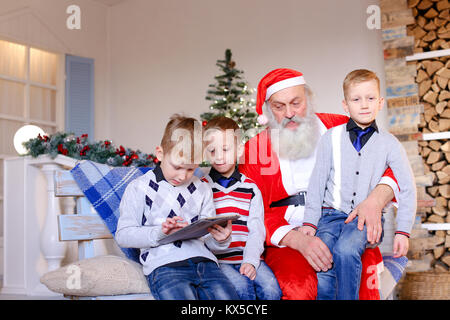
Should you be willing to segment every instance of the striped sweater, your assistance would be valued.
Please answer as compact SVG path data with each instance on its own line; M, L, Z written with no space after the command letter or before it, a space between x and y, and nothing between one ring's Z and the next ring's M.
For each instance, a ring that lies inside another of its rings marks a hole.
M241 173L236 169L232 175L234 181L226 188L218 183L218 179L222 177L217 171L212 168L205 176L202 180L209 183L213 192L213 197L217 215L232 214L238 213L241 217L237 220L233 221L232 230L232 238L228 248L219 250L212 250L218 259L220 263L234 264L249 263L257 269L259 265L264 248L265 231L264 220L264 208L262 198L260 191L254 182Z

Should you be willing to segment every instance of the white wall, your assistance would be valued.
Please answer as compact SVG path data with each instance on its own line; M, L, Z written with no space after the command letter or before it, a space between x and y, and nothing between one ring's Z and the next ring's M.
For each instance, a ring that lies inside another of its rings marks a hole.
M349 71L363 67L376 71L384 83L383 57L380 30L370 30L366 27L367 7L371 4L378 4L377 0L316 0L312 1L290 0L269 1L265 0L230 0L226 1L210 0L128 0L110 8L109 26L111 73L111 138L115 142L151 153L159 142L167 119L173 112L183 112L197 117L203 112L208 110L208 103L204 98L208 85L214 82L214 77L219 72L215 64L216 60L223 57L226 48L230 48L239 68L244 70L246 78L255 88L260 78L274 67L289 67L301 70L317 95L317 111L341 113L342 80Z
M92 0L1 0L0 5L0 26L4 32L0 32L0 37L64 54L70 54L95 59L95 138L100 139L109 137L109 107L107 103L109 95L107 90L109 76L107 58L107 6ZM67 6L77 4L81 10L81 30L69 30L66 25L66 21L69 16L66 12ZM8 25L15 26L18 18L21 28L8 29ZM29 30L30 24L40 30ZM32 19L33 21L26 21Z
M162 132L169 116L176 112L183 112L196 117L208 110L208 102L204 99L208 85L214 82L214 76L220 72L215 65L216 60L223 57L225 49L230 48L239 68L244 70L246 78L254 88L264 74L276 67L289 67L301 70L316 93L317 111L341 113L341 84L345 75L353 69L363 67L373 69L384 80L381 34L380 30L369 30L366 26L366 9L371 4L377 4L378 0L281 0L277 1L259 0L230 0L226 1L210 0L126 0L112 7L90 0L2 0L0 4L0 16L28 7L35 12L67 49L66 53L88 57L95 59L95 136L96 140L110 138L116 144L152 152L160 140ZM66 25L66 8L71 4L80 5L82 16L82 30L67 30ZM379 119L384 124L383 113Z

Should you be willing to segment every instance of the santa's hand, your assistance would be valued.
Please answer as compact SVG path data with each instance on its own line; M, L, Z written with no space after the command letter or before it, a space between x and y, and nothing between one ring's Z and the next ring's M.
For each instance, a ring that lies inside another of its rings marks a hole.
M300 231L304 233L306 235L310 236L314 236L316 232L316 231L313 227L307 226L302 226L301 228L300 226Z
M358 229L362 231L365 223L367 230L367 239L369 243L374 244L380 241L382 230L381 217L383 208L391 201L394 196L394 193L390 186L383 184L378 184L372 191L366 199L358 205L345 221L347 223L353 220L358 215Z
M377 204L368 198L360 203L349 215L345 221L346 224L352 221L358 216L358 223L357 228L362 231L364 229L364 225L366 225L367 231L367 241L372 244L378 243L381 237L382 231L381 217L382 213Z
M322 271L326 271L332 267L332 255L330 251L323 241L319 238L314 236L308 236L304 234L300 231L290 230L282 240L281 245L285 245L300 252L316 272Z

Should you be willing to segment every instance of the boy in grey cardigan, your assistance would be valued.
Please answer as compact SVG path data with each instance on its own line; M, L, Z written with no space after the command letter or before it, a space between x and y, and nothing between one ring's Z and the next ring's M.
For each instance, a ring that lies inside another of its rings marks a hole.
M316 164L310 180L302 230L305 234L318 236L332 250L334 266L329 271L318 273L318 299L338 299L355 300L359 298L359 283L361 276L361 256L366 248L367 240L366 227L363 231L357 230L357 218L346 225L345 221L354 208L365 199L378 183L387 167L392 169L399 185L399 192L395 195L398 202L397 223L393 247L396 258L407 254L409 244L408 240L416 210L416 189L413 174L404 149L398 140L391 134L378 129L374 119L384 104L384 99L380 97L379 80L375 73L368 70L355 70L347 75L344 81L344 110L351 115L348 123L331 129L323 135L319 144Z

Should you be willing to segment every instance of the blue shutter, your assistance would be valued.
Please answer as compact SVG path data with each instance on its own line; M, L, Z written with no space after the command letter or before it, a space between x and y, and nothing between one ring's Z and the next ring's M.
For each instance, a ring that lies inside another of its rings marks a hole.
M71 132L78 136L82 134L88 134L91 141L94 139L94 60L92 59L66 55L66 83L65 114L65 132Z

